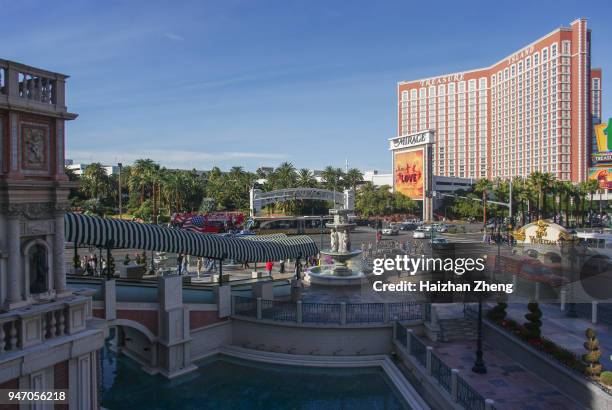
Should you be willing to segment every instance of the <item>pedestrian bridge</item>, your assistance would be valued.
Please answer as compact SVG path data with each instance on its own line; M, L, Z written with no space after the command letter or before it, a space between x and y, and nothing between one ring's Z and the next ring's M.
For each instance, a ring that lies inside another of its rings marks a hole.
M259 189L252 188L250 192L250 208L251 216L257 216L263 207L274 203L295 200L313 200L330 201L334 203L334 207L340 206L344 209L354 210L355 193L352 189L347 189L342 192L315 188L293 188L270 191L265 192Z

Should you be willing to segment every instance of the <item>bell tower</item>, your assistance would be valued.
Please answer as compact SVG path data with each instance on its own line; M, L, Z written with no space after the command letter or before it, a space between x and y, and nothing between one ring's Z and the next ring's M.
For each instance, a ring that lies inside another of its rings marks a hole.
M65 103L65 87L67 76L13 62L0 59L0 389L39 390L64 389L69 391L68 409L97 409L97 375L98 353L104 342L102 329L96 328L92 317L90 296L69 291L66 281L64 217L68 204L68 193L72 186L64 172L64 135L66 121L75 119L77 115L68 112Z
M67 197L71 185L64 172L64 138L65 122L76 118L76 114L68 113L65 103L65 85L67 76L0 59L0 254L3 260L0 269L1 280L0 305L7 309L22 307L32 303L60 298L67 295L65 274L66 270L64 258L64 215L68 202Z

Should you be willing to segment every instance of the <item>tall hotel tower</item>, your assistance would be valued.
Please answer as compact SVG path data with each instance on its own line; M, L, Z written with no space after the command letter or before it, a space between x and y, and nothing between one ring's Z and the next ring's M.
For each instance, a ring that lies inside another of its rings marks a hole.
M601 69L591 69L591 32L585 19L577 19L569 27L557 29L489 67L418 80L399 82L398 87L398 134L405 135L428 129L435 129L436 141L433 157L435 175L469 178L526 176L535 171L552 173L559 179L577 182L586 180L592 146L592 124L601 118Z

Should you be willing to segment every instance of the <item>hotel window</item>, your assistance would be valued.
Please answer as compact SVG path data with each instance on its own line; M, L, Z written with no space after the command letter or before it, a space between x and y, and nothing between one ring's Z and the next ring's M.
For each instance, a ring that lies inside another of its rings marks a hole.
M528 56L525 60L526 69L530 69L531 67L531 58L529 57Z
M509 71L507 67L504 71L504 80L507 80L509 77Z
M523 63L522 61L518 63L518 72L519 74L523 72Z
M570 52L570 41L563 41L562 44L562 50L563 54L569 54Z
M411 92L411 98L412 100L416 100L417 98L417 91L416 89L412 89Z
M404 101L408 100L408 93L407 91L403 91L401 96L401 100Z
M543 48L541 52L542 58L542 62L544 62L548 60L548 48Z
M539 54L537 53L536 52L533 56L533 62L535 68L539 63Z
M515 76L515 70L516 68L514 64L511 67L511 75L512 77Z
M553 58L557 57L557 43L553 43L551 46L551 57Z

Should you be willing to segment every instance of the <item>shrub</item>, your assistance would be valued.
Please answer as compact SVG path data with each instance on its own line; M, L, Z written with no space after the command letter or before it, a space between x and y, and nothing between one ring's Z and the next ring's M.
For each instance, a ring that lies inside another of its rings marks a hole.
M600 382L605 385L610 386L612 386L612 372L608 371L605 371L600 374Z
M541 337L541 329L542 323L539 319L542 317L542 313L537 302L532 302L528 303L527 307L530 313L526 314L525 317L528 321L524 326L526 330L525 335L528 339L536 339Z
M504 320L507 314L506 310L507 306L507 303L502 302L498 302L496 306L488 312L488 315L490 319L496 321L496 322L500 322Z
M589 328L585 330L585 335L587 339L584 344L584 346L587 351L587 353L582 356L582 360L586 363L585 373L589 376L594 377L599 376L602 370L602 365L598 362L601 356L601 352L599 349L599 343L597 339L596 340L596 335L593 329Z

